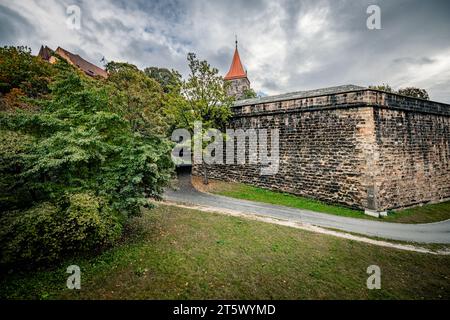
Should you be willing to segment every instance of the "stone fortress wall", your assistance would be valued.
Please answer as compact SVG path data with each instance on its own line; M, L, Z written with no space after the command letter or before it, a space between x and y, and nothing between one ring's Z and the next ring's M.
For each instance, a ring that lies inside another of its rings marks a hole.
M235 129L279 128L280 160L278 173L274 175L260 176L260 165L242 164L220 164L208 165L208 174L210 178L247 183L262 187L317 199L331 203L336 203L355 208L381 211L429 202L437 202L450 198L450 105L403 96L350 85L262 98L238 101L233 108L234 114L229 127ZM193 175L202 175L202 165L193 165Z

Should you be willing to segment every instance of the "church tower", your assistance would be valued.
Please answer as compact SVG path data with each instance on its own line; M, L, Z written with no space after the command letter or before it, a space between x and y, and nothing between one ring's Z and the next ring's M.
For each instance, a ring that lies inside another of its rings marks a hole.
M228 90L228 94L235 96L237 100L242 97L246 90L250 89L250 82L247 77L247 74L242 65L239 54L237 44L238 44L237 39L235 43L236 45L235 50L233 58L232 63L228 72L223 79L231 83Z

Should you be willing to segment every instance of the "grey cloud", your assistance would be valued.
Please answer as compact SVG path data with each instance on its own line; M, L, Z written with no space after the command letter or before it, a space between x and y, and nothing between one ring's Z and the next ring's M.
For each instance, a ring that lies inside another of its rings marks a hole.
M418 65L431 64L435 62L436 62L436 60L428 57L414 58L416 57L404 57L400 58L397 58L393 60L393 63L398 64L396 63L403 64L416 64Z
M241 57L256 91L272 94L350 83L365 85L387 82L394 86L414 85L423 87L429 91L433 99L450 102L450 20L448 16L450 1L442 0L427 1L415 0L339 0L283 0L275 2L270 0L190 1L186 0L134 1L118 0L76 1L83 13L83 28L78 31L68 31L37 9L43 6L43 1L32 0L20 1L31 8L26 15L18 3L0 0L0 44L22 44L26 42L36 51L42 42L47 41L55 46L59 45L82 55L96 63L104 56L109 60L121 60L136 64L141 68L152 65L178 69L183 73L187 73L186 56L188 52L196 52L199 58L207 60L225 74L228 70L234 48L234 35L238 34ZM378 4L381 9L382 30L367 30L366 25L366 9L371 4ZM61 15L69 1L50 0L44 4L56 15ZM436 73L436 65L444 69Z
M281 89L279 83L275 80L277 79L264 79L263 83L263 87L267 89L268 90L275 91L279 91Z
M33 29L32 24L23 17L17 12L6 7L0 4L0 40L2 45L14 44L18 44L17 40L21 38L25 35L31 33Z

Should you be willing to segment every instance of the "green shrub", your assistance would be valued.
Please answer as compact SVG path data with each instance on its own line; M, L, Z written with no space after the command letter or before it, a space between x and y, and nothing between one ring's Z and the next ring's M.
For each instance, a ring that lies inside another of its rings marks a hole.
M63 224L64 234L63 236L65 245L64 249L76 251L88 251L93 248L100 247L111 244L120 237L122 230L123 218L106 203L105 199L84 193L80 193L69 196L69 205L64 212L64 219Z
M117 214L106 204L104 199L85 193L79 193L68 196L60 205L45 202L25 211L15 211L4 214L0 219L0 245L2 249L0 255L0 264L7 265L32 262L41 263L54 261L68 255L88 252L114 243L120 236L122 229L122 222Z
M120 210L124 216L139 212L139 208L148 204L147 197L158 197L169 180L173 169L170 153L171 145L167 139L154 135L145 135L134 131L130 123L118 114L110 111L110 87L96 87L97 83L69 70L52 84L52 100L40 101L40 112L0 112L0 125L3 129L0 139L7 141L11 139L8 132L18 132L34 138L28 153L20 152L14 156L24 165L13 176L18 181L8 188L13 193L20 194L25 190L30 199L24 202L30 207L41 201L56 201L67 193L90 192L109 199L114 209ZM7 205L0 203L0 208Z
M29 136L19 132L4 130L0 130L0 212L13 210L15 208L19 208L24 205L31 196L28 192L28 190L21 182L19 174L25 165L24 157L29 153L30 148L32 145L32 138ZM21 188L17 186L21 184Z
M26 261L32 259L38 263L43 259L54 260L60 253L62 245L59 236L61 232L58 224L60 212L57 207L49 203L43 203L24 212L19 211L3 214L0 221L0 244L2 248L0 256L0 264L7 264L19 261Z
M117 64L117 68L109 81L92 79L62 60L52 66L32 57L29 51L5 47L0 53L0 70L10 70L6 75L0 74L0 102L2 93L10 94L15 89L23 91L25 95L17 101L26 101L30 108L0 108L0 263L41 262L55 261L73 253L91 251L111 243L120 236L123 223L128 217L139 213L141 207L149 205L148 197L158 198L169 181L174 168L170 155L171 143L161 135L165 128L162 117L162 90L156 82L125 64ZM38 82L41 77L50 77L44 82ZM26 76L31 70L36 77Z

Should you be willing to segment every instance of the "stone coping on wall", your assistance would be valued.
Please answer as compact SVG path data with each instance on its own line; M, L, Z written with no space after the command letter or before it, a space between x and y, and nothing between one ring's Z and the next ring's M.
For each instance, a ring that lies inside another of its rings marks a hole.
M450 116L450 104L441 103L417 98L409 97L383 91L351 85L345 85L343 86L333 87L314 90L297 92L274 96L237 101L233 106L234 116L253 116L261 114L270 114L296 112L330 109L341 108L350 108L371 106L385 108L416 112Z

